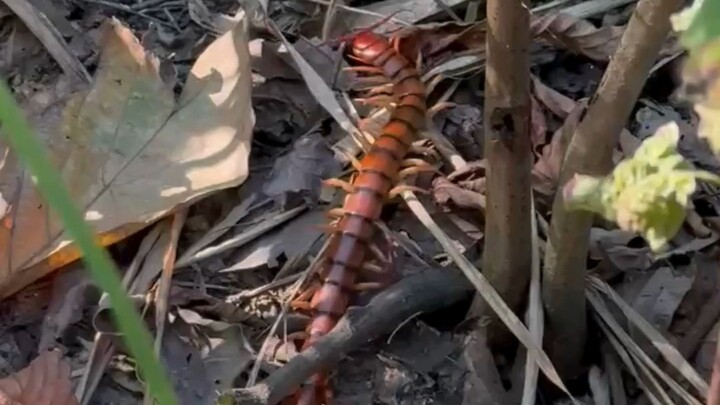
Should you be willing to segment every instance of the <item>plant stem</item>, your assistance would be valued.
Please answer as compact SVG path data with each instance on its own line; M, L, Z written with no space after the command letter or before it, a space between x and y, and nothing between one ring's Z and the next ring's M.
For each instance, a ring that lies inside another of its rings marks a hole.
M604 176L611 172L612 165L611 156L622 131L671 27L669 17L680 8L682 0L639 0L616 52L610 61L598 90L591 100L585 117L578 126L569 144L560 176L561 187L577 173L595 176ZM589 233L594 214L582 211L568 211L565 206L562 193L556 193L543 270L543 299L547 311L548 331L545 347L561 373L568 379L578 374L586 336L586 303L584 294L586 261Z
M487 35L486 39L487 63L485 78L485 104L484 147L488 164L487 181L487 201L483 271L490 282L513 311L517 314L525 298L531 272L531 211L530 190L532 158L530 132L530 78L528 49L531 37L529 32L530 12L521 0L487 0ZM498 321L488 328L488 341L491 346L498 347L514 341L502 323ZM496 315L477 294L472 310L472 315L485 315L494 320ZM475 133L479 143L481 137Z

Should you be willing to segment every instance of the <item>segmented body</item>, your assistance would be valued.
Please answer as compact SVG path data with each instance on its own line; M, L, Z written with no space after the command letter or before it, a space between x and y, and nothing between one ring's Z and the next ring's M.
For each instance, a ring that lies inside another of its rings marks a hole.
M393 84L393 94L397 107L365 156L361 159L358 172L352 183L352 191L346 197L343 208L344 212L337 225L328 252L325 268L321 273L324 277L322 286L314 294L310 302L313 318L306 330L308 337L300 350L310 348L319 338L332 330L347 308L349 297L366 257L371 236L389 192L397 183L402 161L417 137L417 133L425 124L426 98L423 84L413 63L395 50L386 37L370 32L359 33L353 40L351 51L355 59L380 69ZM300 405L316 405L328 403L329 399L327 374L314 375L295 395L291 402Z

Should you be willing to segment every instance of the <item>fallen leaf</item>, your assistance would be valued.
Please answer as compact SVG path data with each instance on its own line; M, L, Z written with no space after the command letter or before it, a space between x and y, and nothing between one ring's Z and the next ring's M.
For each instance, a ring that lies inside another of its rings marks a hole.
M101 57L94 85L90 90L75 95L65 108L62 122L37 128L46 142L53 161L61 172L70 193L97 234L98 242L104 246L117 242L166 214L179 205L199 199L216 190L236 186L247 178L249 153L254 119L250 98L251 83L248 52L244 21L212 43L198 59L193 67L178 104L174 99L173 91L160 79L158 59L146 52L132 33L114 18L106 24ZM37 193L29 174L24 172L7 145L2 144L3 152L8 155L2 170L0 192L10 205L11 228L0 228L0 243L11 248L2 251L0 273L0 297L7 296L42 276L79 258L80 253L63 230L62 224Z
M338 175L342 168L339 162L334 159L334 154L319 131L314 131L301 137L294 143L293 148L289 153L276 159L271 175L263 188L264 193L272 197L279 197L288 193L301 195L316 201L320 193L323 179Z
M549 86L558 91L562 92L566 95L572 98L578 98L589 97L596 92L603 77L603 70L593 63L584 61L580 61L577 65L571 68L565 64L557 66L550 70L546 76L546 81Z
M241 325L236 325L204 318L196 312L182 308L178 314L186 323L194 328L200 338L194 340L194 345L199 348L199 357L204 364L204 368L213 390L223 390L232 388L234 380L253 362L253 354L248 349L252 347L243 334L243 329Z
M576 106L577 102L544 84L536 76L531 75L533 93L536 98L540 102L557 116L564 119Z
M313 38L308 40L300 40L293 43L293 47L324 80L327 85L339 90L349 90L350 86L349 79L352 75L348 72L339 69L348 65L339 50L331 49L331 46L317 38ZM292 57L282 44L279 49L280 56L294 68L300 79L300 67L293 61Z
M22 70L24 65L36 61L36 57L40 55L44 52L42 45L27 27L15 18L11 18L11 20L2 24L10 28L6 39L2 32L0 32L0 55L4 55L0 58L0 73L5 77L10 77L10 73L14 70ZM2 10L0 10L0 19L3 19Z
M536 191L549 198L553 198L557 189L561 167L565 156L565 151L587 107L587 100L582 100L577 103L575 108L567 117L562 127L555 132L549 144L543 147L541 154L532 169L533 181L533 186Z
M485 160L471 162L460 169L450 174L446 177L438 177L434 179L432 183L433 189L433 195L436 201L441 204L446 204L451 201L458 207L477 209L484 211L485 206L486 178L487 164Z
M441 3L431 0L385 0L370 4L360 8L366 13L357 13L345 14L343 24L344 28L352 30L368 26L377 22L384 16L392 16L396 19L403 21L406 27L426 18L463 3L463 0L445 0ZM388 23L377 27L377 31L381 33L387 32L397 27L397 24L392 24Z
M213 405L216 395L198 349L188 342L186 337L180 336L175 328L168 328L163 336L160 354L167 372L173 383L180 404Z
M53 281L52 294L50 298L48 308L42 323L40 340L38 350L42 351L52 347L70 325L82 319L84 307L88 301L86 292L94 286L88 274L82 266L77 266L60 273Z
M70 366L62 358L58 349L41 353L30 365L16 374L0 380L0 405L77 405L78 402L73 393L70 378Z
M541 105L535 97L531 96L531 136L532 149L535 150L545 144L546 144L546 140L548 128L547 120Z
M0 300L0 334L5 333L6 330L14 327L30 325L40 321L45 314L47 307L47 303L50 299L52 287L51 283L44 280L42 280L25 288L7 299Z
M463 50L472 49L483 52L485 48L486 25L482 23L460 23L451 21L447 22L420 24L399 29L394 35L401 39L400 45L401 53L405 55L412 55L421 52L424 57L434 56L441 52L451 50Z
M468 189L453 183L445 178L439 177L433 180L433 195L438 204L447 205L451 200L453 204L458 207L471 209L484 210L485 206L485 196L479 192Z
M308 244L320 237L323 233L322 227L327 221L327 210L315 209L304 213L288 224L263 236L243 247L235 256L234 263L221 271L239 271L252 269L261 266L267 266L272 268L278 266L278 259L283 255L290 259L306 249Z
M613 229L609 230L596 227L592 227L590 233L589 256L594 259L600 259L602 250L608 251L606 250L619 246L627 246L630 241L638 237L637 234L619 229Z
M533 19L531 23L531 33L554 46L567 49L595 60L606 61L614 52L625 29L625 26L609 26L598 28L588 21L560 12L544 15Z
M451 108L442 110L433 116L433 121L438 131L444 135L456 148L461 155L466 159L470 161L481 159L483 156L483 145L476 142L474 134L477 130L482 128L482 112L476 105L466 104L461 104Z
M714 325L711 331L706 334L702 340L693 361L693 364L702 378L709 381L713 373L718 343L718 337L720 330L720 321Z
M179 308L177 313L172 314L162 341L161 352L165 367L173 382L181 404L213 405L219 392L231 388L235 379L245 370L252 360L252 355L247 349L251 345L245 340L240 326L204 318L194 311Z
M0 4L0 18L4 18L13 15L12 11L4 4Z
M448 332L442 333L421 322L412 322L402 330L397 330L393 337L384 348L383 352L402 362L406 366L416 373L429 373L436 369L450 354L458 349L460 345ZM434 350L427 350L430 346ZM424 354L418 357L419 352Z
M519 403L518 399L512 402L510 393L506 392L501 379L500 374L495 365L492 353L488 346L485 328L476 328L466 339L462 356L462 363L468 370L468 374L466 379L462 388L464 394L463 397L462 405L469 405L477 403L498 404L515 403Z
M719 235L715 233L712 233L704 238L693 238L690 242L686 243L662 253L656 255L655 260L661 260L668 259L673 256L680 255L684 255L703 250L704 249L715 244L718 239Z
M276 79L295 80L302 78L295 70L291 64L289 63L278 53L278 48L282 45L276 42L271 42L261 38L256 38L249 42L249 49L252 60L252 67L253 71L260 75L266 80Z
M683 298L693 284L694 276L675 271L667 266L653 271L652 276L647 282L639 293L637 297L632 303L633 308L639 313L651 324L660 331L665 331L669 326L675 312Z

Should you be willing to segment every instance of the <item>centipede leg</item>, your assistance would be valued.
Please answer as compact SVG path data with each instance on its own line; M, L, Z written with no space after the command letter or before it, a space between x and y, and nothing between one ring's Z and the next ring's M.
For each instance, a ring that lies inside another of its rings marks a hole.
M387 95L378 95L374 96L361 98L356 98L355 100L360 103L366 105L370 105L378 107L384 107L391 106L394 101L392 97Z
M371 89L367 92L369 96L370 95L382 94L391 95L391 91L393 87L393 83L387 83L387 84L379 86L377 86Z
M340 154L347 159L351 164L355 170L360 171L361 167L362 167L360 161L352 154L341 148L339 148L335 151Z
M411 145L409 152L418 155L422 155L427 156L435 160L440 160L440 156L434 148L417 145Z
M384 72L382 70L376 67L372 66L351 66L349 67L345 67L341 70L348 72L352 72L367 73L380 75Z
M388 283L380 282L362 282L360 283L356 283L352 288L357 292L369 291L373 291L383 289L388 287Z
M396 36L394 36L390 38L390 43L394 50L399 54L401 53L400 50L400 37Z
M388 199L390 200L395 198L405 191L411 191L426 195L431 193L427 190L416 186L401 184L391 189L388 193Z
M391 285L399 279L399 276L392 265L377 266L377 269L370 270L366 268L362 269L363 280L354 284L353 290L357 291L367 291L385 288Z
M413 158L409 158L407 159L403 159L401 162L401 167L426 167L424 166L434 167L422 159Z
M419 161L422 163L417 163L411 167L407 167L403 169L398 172L398 178L403 179L409 176L414 175L425 172L431 172L442 175L438 168L423 161L419 159L408 159L414 161ZM408 164L411 162L407 162Z
M355 187L351 184L345 181L335 178L330 178L332 179L327 179L323 180L323 184L330 187L334 187L342 189L346 192L349 193L353 193L355 189Z
M327 216L333 219L339 219L343 217L346 213L346 210L340 207L336 208L334 208L329 210L327 214Z
M450 108L457 107L457 103L445 101L446 102L441 102L434 105L429 109L428 110L428 116L431 118L441 111Z
M321 286L319 283L315 282L310 284L310 286L306 290L301 293L290 302L290 307L294 309L294 310L309 311L311 310L310 304L310 300L315 293Z
M385 76L367 76L363 77L358 77L356 80L356 84L355 88L359 91L368 91L375 88L379 86L383 86L392 85Z

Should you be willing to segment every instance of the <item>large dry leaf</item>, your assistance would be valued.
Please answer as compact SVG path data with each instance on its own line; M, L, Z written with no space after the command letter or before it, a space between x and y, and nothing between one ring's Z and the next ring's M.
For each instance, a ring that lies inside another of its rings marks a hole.
M158 59L145 51L129 29L113 19L106 24L100 63L93 88L75 96L55 122L44 121L35 128L42 136L77 205L85 212L86 219L98 234L99 244L109 245L144 227L181 204L196 200L216 190L238 185L247 178L249 153L254 119L250 98L251 88L250 63L245 22L242 18L235 28L215 40L199 58L192 69L179 102L175 102L172 90L160 79ZM35 189L29 174L25 173L8 147L3 144L4 164L0 172L2 198L8 202L0 238L3 247L0 260L0 299L57 268L77 259L80 254L63 231L62 223L50 211Z
M26 368L13 375L0 380L0 405L78 405L77 400L73 394L70 378L70 366L62 360L60 351L54 350L42 353Z

